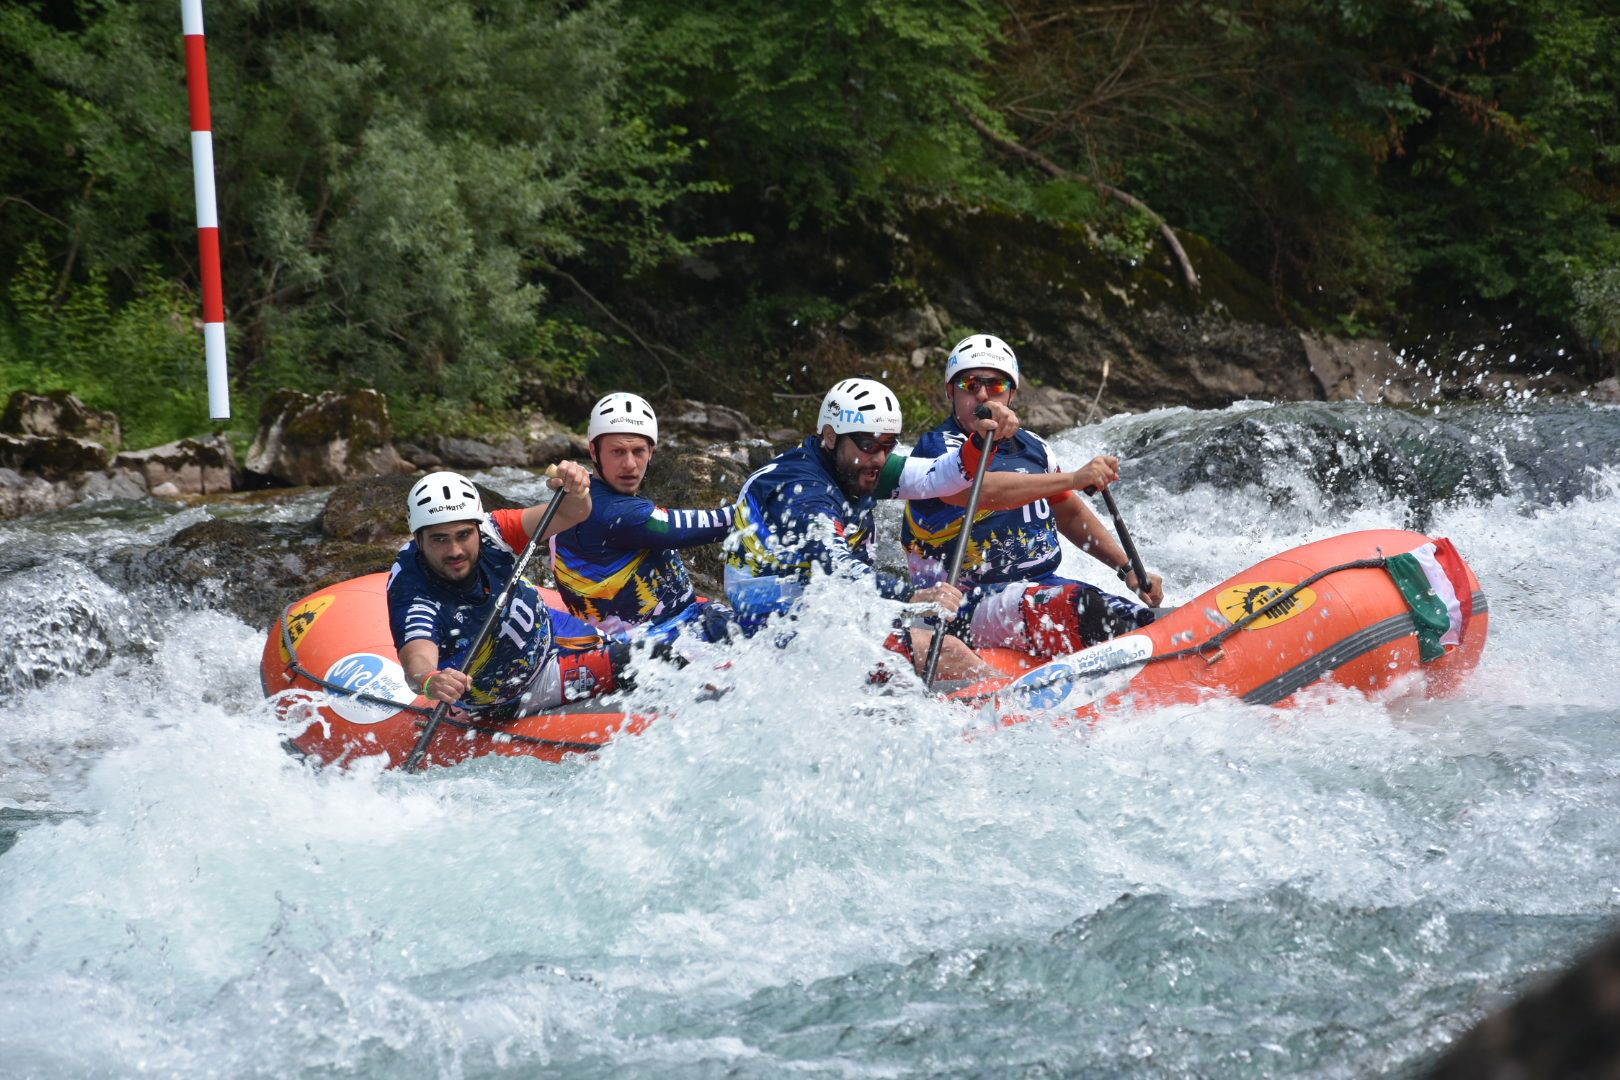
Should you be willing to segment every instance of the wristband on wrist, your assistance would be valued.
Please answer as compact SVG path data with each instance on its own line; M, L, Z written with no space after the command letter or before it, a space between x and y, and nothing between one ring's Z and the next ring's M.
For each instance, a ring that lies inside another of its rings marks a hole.
M421 685L420 693L424 696L430 696L430 689L432 680L436 675L440 673L440 669L435 668L426 674L423 678Z
M1130 564L1126 563L1125 565L1116 568L1115 572L1122 582L1127 582L1134 572Z

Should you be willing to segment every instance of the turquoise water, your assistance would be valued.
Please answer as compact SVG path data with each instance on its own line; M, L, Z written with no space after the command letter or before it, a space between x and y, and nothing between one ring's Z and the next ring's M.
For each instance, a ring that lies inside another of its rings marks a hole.
M1620 911L1620 691L1614 689L1620 604L1620 411L1528 402L1421 414L1354 406L1246 406L1116 418L1055 440L1067 460L1118 448L1128 457L1118 497L1147 560L1182 600L1279 549L1352 529L1416 525L1454 539L1490 594L1492 640L1480 669L1455 700L1379 700L1317 687L1283 710L1223 702L1109 716L1092 732L1033 725L983 732L957 707L864 684L891 610L853 593L822 589L809 628L786 650L750 645L735 658L735 693L668 712L644 734L569 766L490 760L410 778L366 768L317 772L287 758L257 685L262 631L209 608L205 596L132 591L97 574L118 545L154 542L214 511L136 504L0 526L5 727L0 732L0 1059L8 1076L874 1076L941 1075L1362 1076L1416 1071L1487 1009L1608 933ZM694 697L702 672L648 675L643 705ZM1106 582L1076 555L1069 570Z

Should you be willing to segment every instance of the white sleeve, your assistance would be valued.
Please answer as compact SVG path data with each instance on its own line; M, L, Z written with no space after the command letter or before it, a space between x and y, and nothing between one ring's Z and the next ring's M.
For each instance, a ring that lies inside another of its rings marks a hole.
M971 486L971 480L963 464L960 444L940 457L929 459L919 459L905 456L893 492L889 497L908 500L938 498L959 493Z

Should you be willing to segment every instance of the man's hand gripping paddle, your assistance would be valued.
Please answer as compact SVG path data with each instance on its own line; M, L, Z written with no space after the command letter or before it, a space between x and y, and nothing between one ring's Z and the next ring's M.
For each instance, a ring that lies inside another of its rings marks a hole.
M541 546L540 539L547 531L566 497L566 493L559 490L549 503L512 573L465 655L469 657L476 656L484 645L504 611L535 550ZM441 700L433 709L417 742L403 766L406 772L416 771L422 766L425 755L438 727L452 705ZM554 467L547 470L548 476L555 476Z
M972 526L988 464L992 454L993 429L984 435L986 441L968 497L961 531L950 561L947 580L952 587L956 586L968 543L971 536ZM945 635L945 620L941 619L934 630L922 676L925 686L932 686L934 673L937 668ZM975 411L975 417L980 420L990 419L992 414L988 404L980 404Z

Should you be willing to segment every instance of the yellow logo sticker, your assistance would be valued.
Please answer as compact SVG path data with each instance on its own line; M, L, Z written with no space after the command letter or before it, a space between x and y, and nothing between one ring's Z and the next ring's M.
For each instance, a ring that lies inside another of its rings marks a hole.
M287 647L288 637L295 648L318 616L335 602L335 596L325 595L301 603L286 614L288 634L280 640L280 650L283 663L291 663L292 658Z
M1312 589L1302 589L1280 602L1275 602L1293 587L1294 583L1278 582L1256 582L1236 585L1221 591L1216 601L1221 613L1234 624L1258 611L1266 612L1246 625L1245 629L1250 630L1270 627L1299 615L1313 606L1318 598Z

